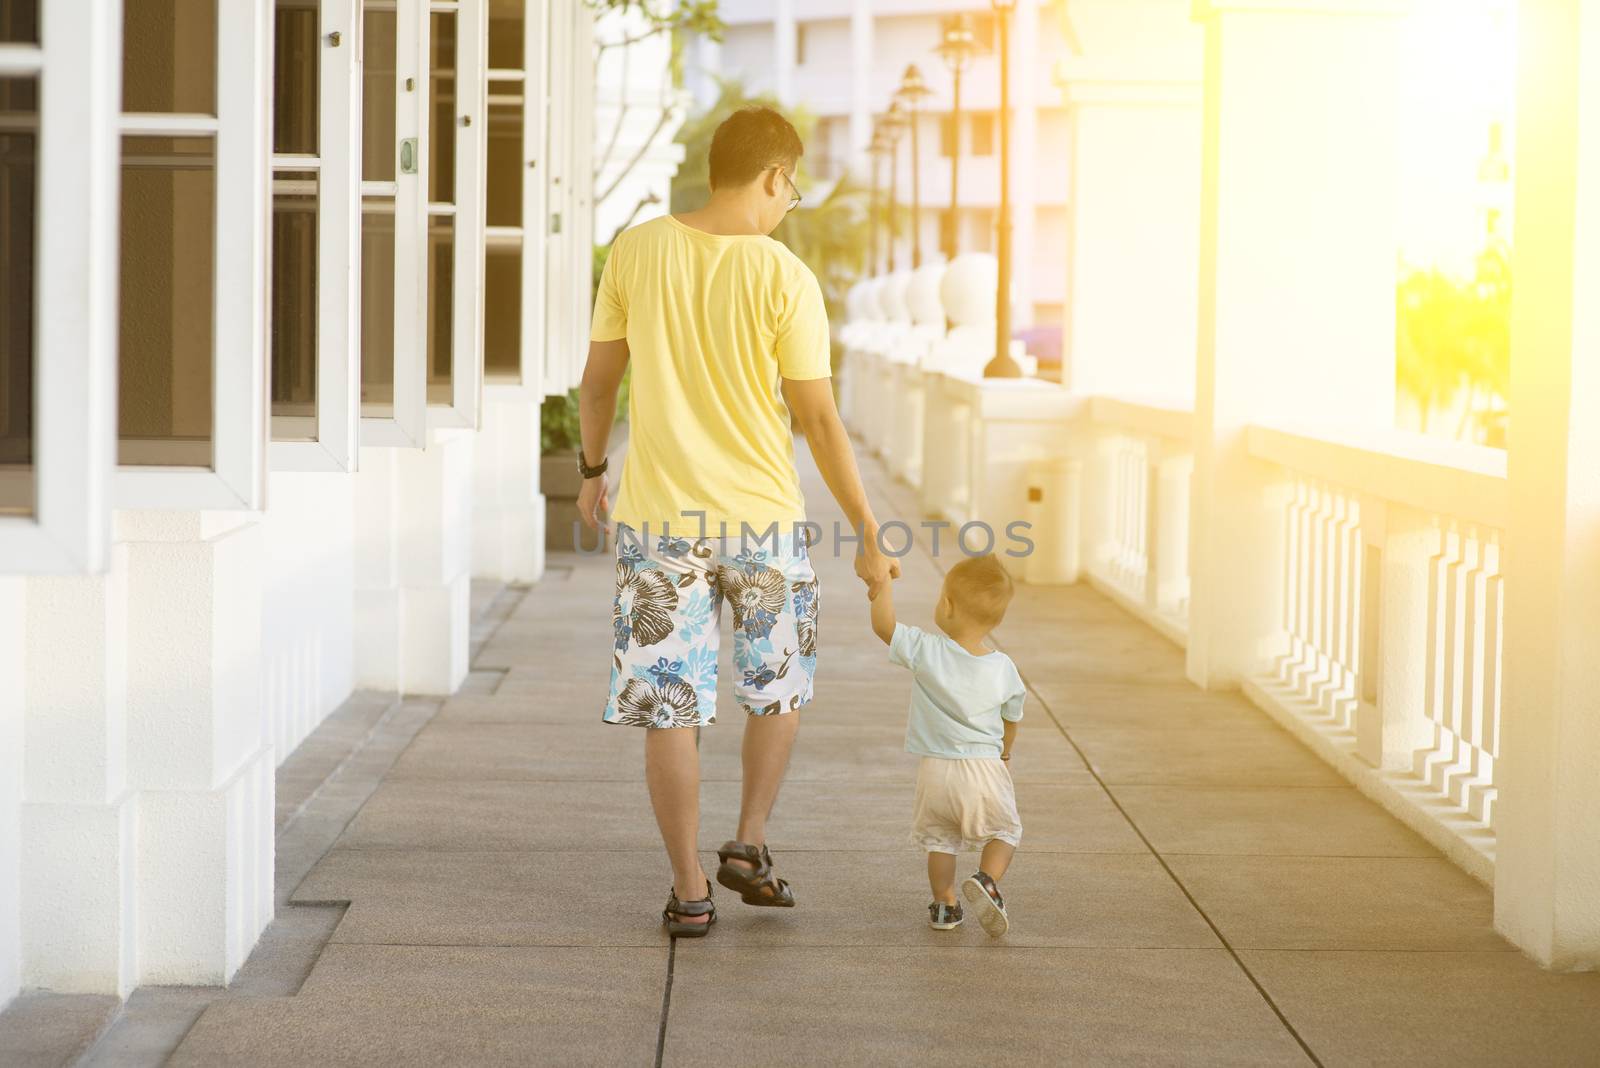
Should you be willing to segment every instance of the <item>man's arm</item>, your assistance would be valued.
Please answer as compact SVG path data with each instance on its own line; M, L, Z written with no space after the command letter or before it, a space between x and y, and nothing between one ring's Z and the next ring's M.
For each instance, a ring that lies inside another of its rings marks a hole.
M808 444L828 489L840 506L852 528L864 535L856 559L856 573L868 586L869 597L876 598L888 581L900 575L899 563L881 552L878 543L878 523L868 502L848 435L838 414L829 378L794 380L785 378L782 382L784 398Z
M588 466L596 466L605 459L615 418L618 391L630 357L626 339L592 342L579 390L579 405L582 455ZM578 501L580 517L589 530L597 530L609 509L608 478L603 474L583 482Z
M874 633L886 644L892 644L896 623L892 591L892 583L884 583L871 602L871 622Z

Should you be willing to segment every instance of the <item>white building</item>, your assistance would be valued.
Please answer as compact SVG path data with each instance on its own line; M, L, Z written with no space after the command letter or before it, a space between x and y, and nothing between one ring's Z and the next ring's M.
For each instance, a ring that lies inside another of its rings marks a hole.
M851 170L863 184L872 180L867 152L874 121L886 112L907 66L915 63L932 93L921 105L917 128L920 213L916 221L924 260L940 255L951 224L961 251L993 251L999 194L999 82L996 15L987 3L955 0L722 0L719 11L728 28L721 43L702 39L690 54L689 77L702 107L716 97L716 78L738 80L754 93L772 93L783 105L808 110L818 122L802 168L827 179ZM1054 78L1056 66L1075 52L1074 30L1061 5L1047 0L1021 0L1011 20L1012 207L1017 325L1062 323L1066 284L1071 129L1063 95ZM960 129L951 126L952 74L933 50L939 42L946 19L966 13L984 50L962 74ZM899 201L909 213L912 196L910 131L899 138ZM958 212L950 216L952 146L959 144ZM903 233L895 252L896 266L912 266L912 238ZM880 179L887 189L890 168L885 163Z
M0 348L0 1005L24 987L123 995L141 983L225 983L273 914L273 768L356 688L448 695L468 671L468 586L473 575L530 582L544 566L537 437L541 399L576 385L586 348L593 211L594 74L592 8L578 0L46 0L9 4L0 18L0 322L7 324Z

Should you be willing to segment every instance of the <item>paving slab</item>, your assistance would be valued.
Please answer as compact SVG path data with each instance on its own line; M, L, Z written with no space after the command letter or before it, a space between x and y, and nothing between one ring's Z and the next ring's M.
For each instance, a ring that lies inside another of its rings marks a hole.
M1149 729L1078 727L1069 732L1103 782L1109 785L1149 785L1293 787L1316 786L1343 787L1347 781L1284 730L1264 721L1257 729L1220 732L1209 729L1175 728Z
M59 1068L76 1064L117 1015L121 1000L111 996L61 994L46 992L31 992L16 997L0 1013L0 1063L12 1068Z
M1402 1068L1497 1068L1504 1065L1549 1068L1590 1068L1600 1062L1600 973L1560 974L1543 970L1516 952L1307 952L1254 950L1240 954L1289 1021L1326 1065L1396 1066Z
M1271 949L1512 950L1493 930L1493 897L1488 889L1444 858L1377 858L1170 855L1166 860L1191 896L1234 947Z
M396 763L389 781L416 779L509 779L533 781L635 781L642 777L645 731L603 723L597 715L584 723L544 724L461 722L435 723L422 731Z
M1239 693L1207 692L1187 682L1125 683L1076 682L1036 677L1030 680L1038 703L1071 732L1082 728L1203 728L1207 730L1258 729L1273 722Z
M1227 788L1154 786L1115 786L1116 799L1159 853L1404 857L1437 857L1439 852L1353 788L1290 787Z
M787 1066L913 1064L921 1065L1030 1064L1283 1066L1310 1063L1229 955L1223 950L1030 949L962 946L947 948L770 948L720 946L707 939L705 945L678 944L664 1064L700 1065L711 1051L750 1033L750 1020L760 1020L759 1060Z
M297 998L225 1000L214 1005L197 1021L168 1064L175 1068L214 1068L219 1065L267 1068L331 1064L390 1068L397 1065L645 1065L653 1062L668 950L533 947L485 948L329 945L305 990Z

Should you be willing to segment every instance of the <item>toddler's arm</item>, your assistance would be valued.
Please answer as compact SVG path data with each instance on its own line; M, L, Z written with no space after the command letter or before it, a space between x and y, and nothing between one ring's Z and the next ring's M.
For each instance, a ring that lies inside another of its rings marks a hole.
M892 643L896 624L892 594L892 582L884 582L876 597L871 600L871 620L874 633L886 644Z
M1009 760L1020 720L1005 720L1003 725L1002 760Z

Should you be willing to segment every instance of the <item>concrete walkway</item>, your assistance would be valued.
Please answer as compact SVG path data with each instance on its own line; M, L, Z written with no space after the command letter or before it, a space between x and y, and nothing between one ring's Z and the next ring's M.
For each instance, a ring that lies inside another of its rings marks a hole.
M1239 697L1201 693L1183 680L1181 652L1088 589L1023 589L999 637L1032 688L1014 764L1026 836L1005 890L1015 918L1011 936L993 944L975 924L948 934L927 929L923 858L905 845L914 761L901 750L908 677L887 665L848 560L817 552L823 589L821 674L770 834L781 872L796 886L799 909L760 911L723 899L721 922L706 941L669 944L656 921L670 881L641 778L642 733L598 723L607 678L612 567L608 557L563 557L485 645L475 669L505 671L493 693L456 697L439 707L291 898L307 906L349 905L295 996L218 1000L200 1016L172 1059L174 1065L819 1064L1593 1065L1600 1062L1600 977L1544 974L1492 934L1489 893L1351 788ZM702 738L704 844L708 854L734 830L741 718L728 703ZM941 564L919 548L896 591L902 618L929 626ZM917 520L906 495L869 470L882 511ZM824 523L837 515L812 471L806 493Z

